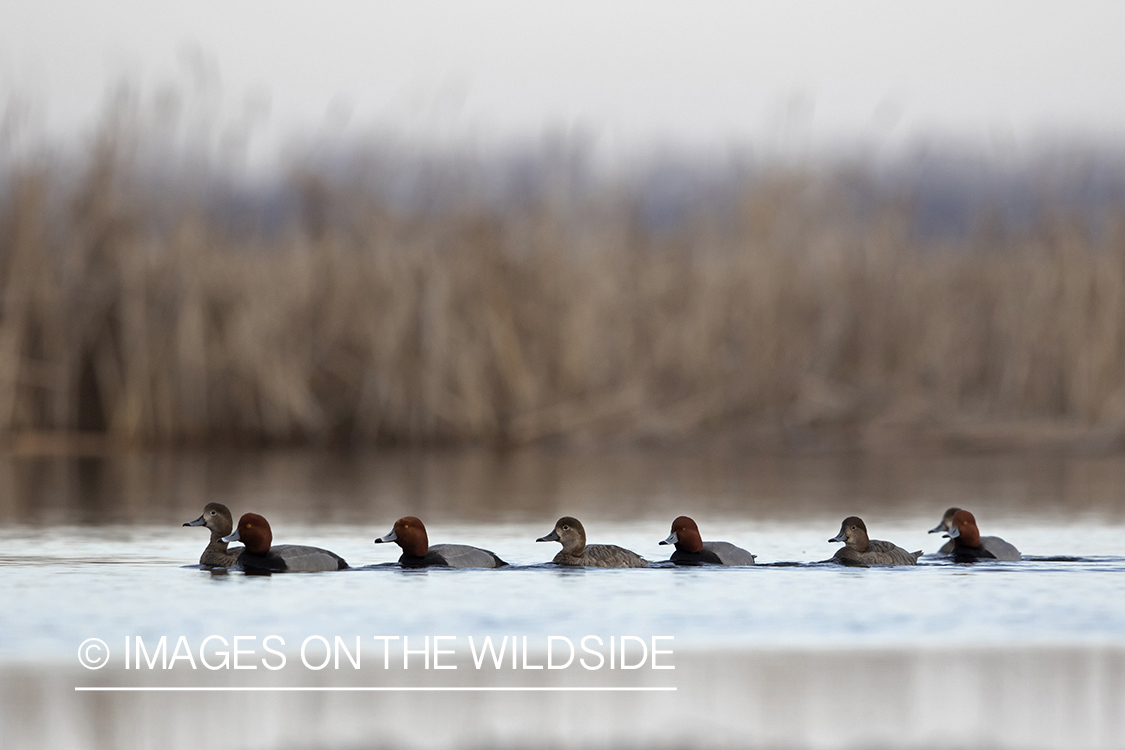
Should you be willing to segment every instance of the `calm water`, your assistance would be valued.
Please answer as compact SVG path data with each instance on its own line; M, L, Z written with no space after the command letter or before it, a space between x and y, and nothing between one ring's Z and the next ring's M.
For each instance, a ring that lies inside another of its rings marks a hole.
M613 450L599 452L455 453L355 455L316 453L142 455L108 458L0 458L0 733L6 748L194 748L213 743L264 748L696 748L1083 748L1125 748L1125 458L1051 456L943 458L769 457ZM179 525L196 517L209 499L270 517L277 543L313 543L341 553L356 569L342 572L248 577L193 568L209 534ZM758 554L760 566L740 569L654 567L640 570L559 570L545 565L559 545L535 543L565 513L583 519L591 541L622 544L658 561L671 550L657 545L679 513L695 516L706 538L731 540ZM673 636L675 671L477 670L466 662L468 637L526 637L539 662L547 636ZM851 570L823 564L844 515L862 515L874 537L933 553L943 540L927 532L951 504L973 509L985 533L1003 536L1024 551L1025 561L960 566L928 554L917 567ZM122 670L125 639L184 641L198 656L202 640L253 636L254 661L267 634L283 637L291 666L281 670ZM463 542L492 548L514 565L504 570L397 570L397 547L371 543L406 513L425 519L433 542ZM458 671L384 670L375 635L455 637ZM296 666L298 645L311 636L361 638L364 668L315 671ZM91 672L76 664L78 645L90 637L108 643L111 669ZM478 692L522 687L675 688L675 692ZM477 693L399 692L404 685L467 686ZM156 692L176 688L252 687L255 692ZM137 687L147 692L93 693L74 688L100 685ZM281 686L328 688L336 692L262 692ZM376 685L394 692L339 692Z
M1 464L0 600L11 604L0 609L0 655L25 659L72 659L78 643L91 636L115 643L128 635L202 638L210 634L280 634L290 644L314 634L586 635L674 635L678 647L987 644L1121 642L1125 637L1125 506L1119 496L1125 461L1115 458L935 458L931 459L761 458L650 453L557 454L538 452L502 457L481 453L393 454L377 458L306 453L242 456L134 456L114 459L12 458ZM269 516L278 543L306 543L333 549L359 569L340 573L256 578L191 569L207 540L206 530L180 527L212 499ZM694 515L706 537L729 540L751 549L763 564L751 569L558 570L540 566L559 546L535 542L564 512L584 519L591 542L621 543L653 560L665 559L671 549L657 545L678 513ZM928 554L917 568L855 570L809 564L830 557L841 517L855 512L865 518L873 537L933 553L943 540L926 532L952 503L973 509L985 533L1006 537L1030 560L962 567ZM385 564L397 559L397 547L371 543L406 512L426 520L431 540L476 544L499 552L514 568L482 571L401 571Z

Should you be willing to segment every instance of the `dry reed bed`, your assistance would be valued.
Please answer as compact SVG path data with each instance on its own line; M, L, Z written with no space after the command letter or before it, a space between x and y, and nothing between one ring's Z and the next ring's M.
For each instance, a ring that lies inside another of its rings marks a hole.
M889 205L858 221L827 178L788 173L748 185L733 216L699 216L672 231L647 230L625 194L601 195L564 207L547 202L501 214L467 201L434 214L393 209L375 196L322 177L310 182L304 223L270 239L229 233L190 202L144 192L112 149L102 149L80 182L48 170L22 169L10 175L0 223L0 433L94 430L125 442L350 440L526 442L549 437L680 438L716 430L764 428L785 436L809 427L944 423L961 419L1039 419L1102 426L1125 422L1125 233L1122 222L1096 240L1064 217L995 246L927 246L912 236L906 208Z

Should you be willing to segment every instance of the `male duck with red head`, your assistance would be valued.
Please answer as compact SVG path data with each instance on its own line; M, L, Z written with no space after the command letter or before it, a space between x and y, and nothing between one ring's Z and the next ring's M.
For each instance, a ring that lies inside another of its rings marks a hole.
M974 515L966 510L957 510L952 517L949 531L944 535L952 539L954 546L952 554L955 562L973 562L983 559L993 559L1001 561L1020 561L1023 555L1012 545L999 537L981 537Z
M221 540L225 542L242 541L245 546L237 561L246 573L314 572L340 570L349 567L344 559L332 552L316 547L296 545L272 545L272 531L268 521L263 516L248 512L242 516L235 531Z
M709 564L731 566L753 565L756 557L746 550L728 542L716 541L703 541L696 523L691 517L681 516L672 521L670 536L658 543L662 545L675 544L676 551L671 555L670 560L678 565L694 565Z
M922 551L910 552L887 541L869 539L866 526L861 518L853 516L845 519L837 536L827 541L834 542L842 542L846 545L837 551L831 561L846 565L856 566L891 565L915 565Z
M373 541L377 543L396 542L402 550L398 563L405 568L417 568L438 566L457 568L497 568L508 564L491 551L466 545L452 544L429 545L426 528L421 520L415 517L403 517L396 521L390 533Z

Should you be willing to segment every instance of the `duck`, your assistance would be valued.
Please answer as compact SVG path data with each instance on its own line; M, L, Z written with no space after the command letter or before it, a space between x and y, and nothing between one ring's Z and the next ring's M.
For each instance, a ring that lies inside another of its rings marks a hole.
M491 551L467 545L453 544L429 545L427 532L422 521L416 517L410 516L398 519L388 534L373 541L377 543L397 543L403 550L398 562L403 568L418 568L438 566L457 568L498 568L508 564Z
M567 516L558 519L552 532L535 540L539 542L560 542L563 548L551 561L557 565L570 566L617 568L637 568L647 566L648 561L636 553L616 545L596 544L587 544L583 525L575 518Z
M953 557L955 562L974 562L981 559L994 559L1000 561L1021 561L1022 555L1015 546L998 537L981 537L974 515L966 510L957 510L952 517L951 526L946 536L954 542Z
M910 552L889 542L869 539L866 525L859 517L851 516L844 519L839 534L827 541L834 542L842 542L846 545L836 552L832 560L841 564L857 566L886 565L915 565L922 551Z
M211 502L206 504L202 514L197 519L181 524L185 526L206 526L210 531L211 535L210 540L199 560L200 565L212 567L229 567L235 564L244 547L228 548L228 543L222 539L233 531L233 517L228 507L221 503Z
M952 525L952 517L961 509L956 507L951 507L945 511L939 524L927 532L930 533L948 532ZM952 539L947 542L938 550L938 554L951 554L954 549L954 542Z
M242 541L245 547L238 557L237 562L246 573L261 574L288 572L315 572L347 569L348 564L342 557L330 551L315 547L296 545L272 546L272 531L268 520L259 514L248 513L241 516L234 532L222 538L223 542Z
M753 565L756 557L746 550L728 542L718 541L702 541L698 526L692 518L685 516L679 516L672 522L670 535L658 544L663 545L674 544L676 549L669 560L680 565L692 565L707 564L731 566Z

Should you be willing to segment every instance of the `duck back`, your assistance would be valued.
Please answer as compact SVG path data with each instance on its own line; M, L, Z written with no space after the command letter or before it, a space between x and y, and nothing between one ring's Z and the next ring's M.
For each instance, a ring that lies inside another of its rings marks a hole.
M330 551L315 547L299 545L280 545L272 547L265 555L244 551L239 555L238 562L246 572L317 572L347 569L348 565L343 558Z
M671 555L670 560L681 565L696 565L709 564L731 566L740 566L753 565L756 557L748 551L728 542L716 541L704 541L701 552L686 552L678 549Z
M980 548L989 553L993 558L1004 561L1018 561L1022 559L1022 555L1013 545L998 537L981 537L981 543ZM950 540L939 549L939 554L954 554L956 547L954 540Z
M421 557L404 553L399 559L399 563L404 567L417 568L435 566L443 566L457 568L495 568L508 565L493 552L467 545L451 544L439 544L430 546L426 555Z
M648 564L646 560L636 553L616 545L598 544L587 544L581 554L576 555L561 551L554 557L553 562L559 565L593 567L620 568L631 568L644 567Z
M879 540L870 540L866 551L861 552L851 547L845 547L838 550L832 559L842 564L860 566L883 565L915 565L922 551L910 552L890 542Z
M989 536L981 538L981 546L988 550L996 559L1003 561L1020 561L1022 556L1018 549L1013 545L998 537Z
M718 541L704 542L704 551L710 551L718 557L721 565L732 566L743 566L755 564L756 556L746 550L728 542Z
M981 559L994 559L1000 561L1020 561L1022 556L1018 549L1000 537L981 537L980 546L972 547L965 545L956 545L952 554L956 562L974 562Z

